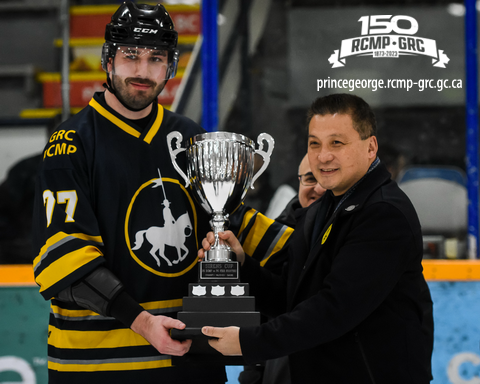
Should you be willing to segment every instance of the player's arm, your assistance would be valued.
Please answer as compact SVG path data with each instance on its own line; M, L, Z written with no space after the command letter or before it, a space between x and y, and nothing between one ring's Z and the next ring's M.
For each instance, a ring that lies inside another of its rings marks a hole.
M61 301L74 303L82 307L89 309L106 317L113 316L124 324L130 327L134 320L144 309L129 296L124 290L124 286L120 281L110 270L102 265L94 270L89 274L75 283L59 292L56 298Z
M259 262L262 267L266 267L273 272L277 274L281 274L283 263L286 261L283 252L279 252L284 248L293 232L293 229L279 222L269 218L257 211L242 204L231 216L229 229L233 232L240 242L246 254Z
M101 265L79 281L61 291L56 298L61 301L71 302L105 316L112 316L142 336L161 353L180 356L188 352L191 344L189 340L181 342L171 339L169 332L171 328L183 329L186 325L178 320L163 316L154 316L149 313L126 292L122 283L111 271Z

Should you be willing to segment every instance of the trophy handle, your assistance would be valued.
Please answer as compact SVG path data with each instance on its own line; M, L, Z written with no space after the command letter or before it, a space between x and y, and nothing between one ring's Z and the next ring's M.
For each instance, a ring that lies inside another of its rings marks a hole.
M176 162L176 158L177 154L186 150L186 149L181 147L181 143L183 139L183 137L181 133L177 131L173 131L167 135L167 143L172 163L175 169L185 181L185 187L187 187L191 184L189 179L178 165ZM176 138L176 149L172 150L172 141Z
M270 161L270 157L274 147L274 140L272 136L266 133L262 133L258 136L257 141L259 148L255 150L255 154L260 154L263 158L264 162L262 166L258 172L253 176L251 184L251 188L254 189L254 183L257 179L265 170L268 166ZM263 139L268 143L268 147L267 152L263 151Z

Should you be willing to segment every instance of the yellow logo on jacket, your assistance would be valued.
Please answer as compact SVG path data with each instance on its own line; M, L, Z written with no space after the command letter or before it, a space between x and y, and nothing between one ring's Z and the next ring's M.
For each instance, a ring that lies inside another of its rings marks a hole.
M324 236L323 236L321 244L323 245L326 241L331 231L332 227L333 224L330 224L330 225L324 234Z

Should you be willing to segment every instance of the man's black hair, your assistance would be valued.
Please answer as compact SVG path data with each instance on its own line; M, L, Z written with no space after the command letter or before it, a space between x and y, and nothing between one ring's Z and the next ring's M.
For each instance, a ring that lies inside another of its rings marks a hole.
M359 134L362 140L364 140L372 136L376 136L377 133L375 116L369 105L360 97L350 94L342 93L344 94L333 94L317 98L311 105L307 113L307 128L311 120L315 115L342 114L346 114L351 116L354 128Z

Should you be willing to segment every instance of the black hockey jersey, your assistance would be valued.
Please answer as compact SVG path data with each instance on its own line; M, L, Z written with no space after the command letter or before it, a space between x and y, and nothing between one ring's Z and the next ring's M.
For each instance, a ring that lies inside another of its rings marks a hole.
M184 383L221 381L225 376L223 367L172 367L170 356L158 353L147 341L115 319L102 316L84 308L55 300L55 295L101 265L105 265L121 280L130 295L151 313L174 317L182 307L182 298L187 295L188 283L197 281L197 252L206 233L210 230L208 216L190 195L172 164L166 138L169 132L179 131L185 140L204 131L200 126L188 119L164 109L161 105L154 105L154 114L147 129L142 130L107 106L102 94L98 93L82 111L61 125L50 138L43 153L43 162L37 181L34 215L35 278L44 299L52 299L48 342L50 382L131 383L167 382ZM291 234L292 230L245 208L236 228L230 228L241 236L247 253L266 259L280 249ZM178 156L177 162L182 169L186 169L185 157Z

